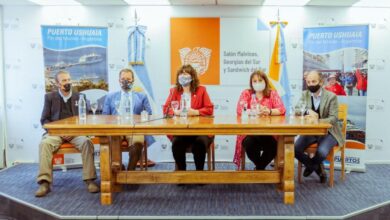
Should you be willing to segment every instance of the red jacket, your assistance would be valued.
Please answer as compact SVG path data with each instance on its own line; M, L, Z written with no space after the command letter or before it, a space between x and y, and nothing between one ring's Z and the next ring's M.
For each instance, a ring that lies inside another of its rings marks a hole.
M333 86L329 85L324 88L329 91L334 93L335 94L339 96L346 96L345 89L344 91L343 87L336 82Z
M198 87L195 92L191 94L191 108L197 110L199 110L200 115L203 116L209 116L213 115L213 104L210 99L205 87L203 86L198 86ZM173 110L171 106L171 102L174 101L178 101L180 104L181 98L182 93L183 95L183 91L178 91L176 87L170 89L170 92L168 97L163 107L164 114L167 114L167 110L168 111L168 115L174 115Z
M360 70L358 69L356 69L356 73L355 73L357 80L357 82L356 89L360 90L367 91L367 75L366 77L362 77L364 76L362 75Z

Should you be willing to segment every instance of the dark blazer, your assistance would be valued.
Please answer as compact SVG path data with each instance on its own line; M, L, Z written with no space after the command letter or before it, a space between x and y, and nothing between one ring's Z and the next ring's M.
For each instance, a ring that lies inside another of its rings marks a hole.
M322 92L319 109L320 107L320 121L324 121L329 123L333 126L327 131L338 141L339 146L342 146L344 142L342 135L341 129L338 123L338 102L337 97L334 93L330 92L325 89L321 88ZM307 104L307 108L311 109L312 103L311 98L311 94L308 90L304 90L306 91L303 91L301 99L303 99Z
M47 123L59 120L62 97L60 96L59 91L53 91L55 92L50 92L46 94L45 95L44 105L40 121L42 125L46 124ZM79 93L72 91L72 95L70 99L72 108L72 113L74 116L78 115L78 109L76 105L76 101L78 101L79 97Z

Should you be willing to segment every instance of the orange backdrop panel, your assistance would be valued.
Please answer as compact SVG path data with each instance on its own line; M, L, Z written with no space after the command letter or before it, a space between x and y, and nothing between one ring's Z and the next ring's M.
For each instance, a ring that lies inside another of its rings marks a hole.
M184 64L192 64L195 69L197 69L201 84L212 85L220 85L220 18L171 18L171 84L175 84L177 69Z

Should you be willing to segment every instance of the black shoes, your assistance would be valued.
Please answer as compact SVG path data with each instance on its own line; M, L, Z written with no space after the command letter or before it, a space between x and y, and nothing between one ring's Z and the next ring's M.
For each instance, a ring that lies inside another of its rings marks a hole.
M311 168L307 167L306 167L303 173L303 176L306 177L310 176L312 174L313 170Z
M318 169L315 170L316 174L318 175L320 179L320 183L326 183L327 181L327 175L324 168L324 165L321 163L318 168ZM309 167L306 167L303 173L303 176L306 177L310 176L314 170Z
M318 175L320 179L320 183L326 183L327 181L327 175L324 168L324 165L321 163L318 169L315 171L317 175Z

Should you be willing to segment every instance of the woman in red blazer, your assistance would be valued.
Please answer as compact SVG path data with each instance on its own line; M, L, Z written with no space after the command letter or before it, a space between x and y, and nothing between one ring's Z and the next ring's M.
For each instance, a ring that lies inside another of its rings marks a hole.
M195 69L190 65L183 65L177 72L175 87L170 89L170 93L163 108L164 114L180 116L181 112L181 109L176 110L171 107L171 103L174 101L181 103L182 94L190 96L190 107L187 112L187 116L213 116L213 105L204 86L199 85L199 80ZM172 151L178 170L186 170L186 159L185 155L187 146L191 145L195 163L196 170L203 170L205 161L206 149L214 138L210 136L174 136L170 138L172 142Z

